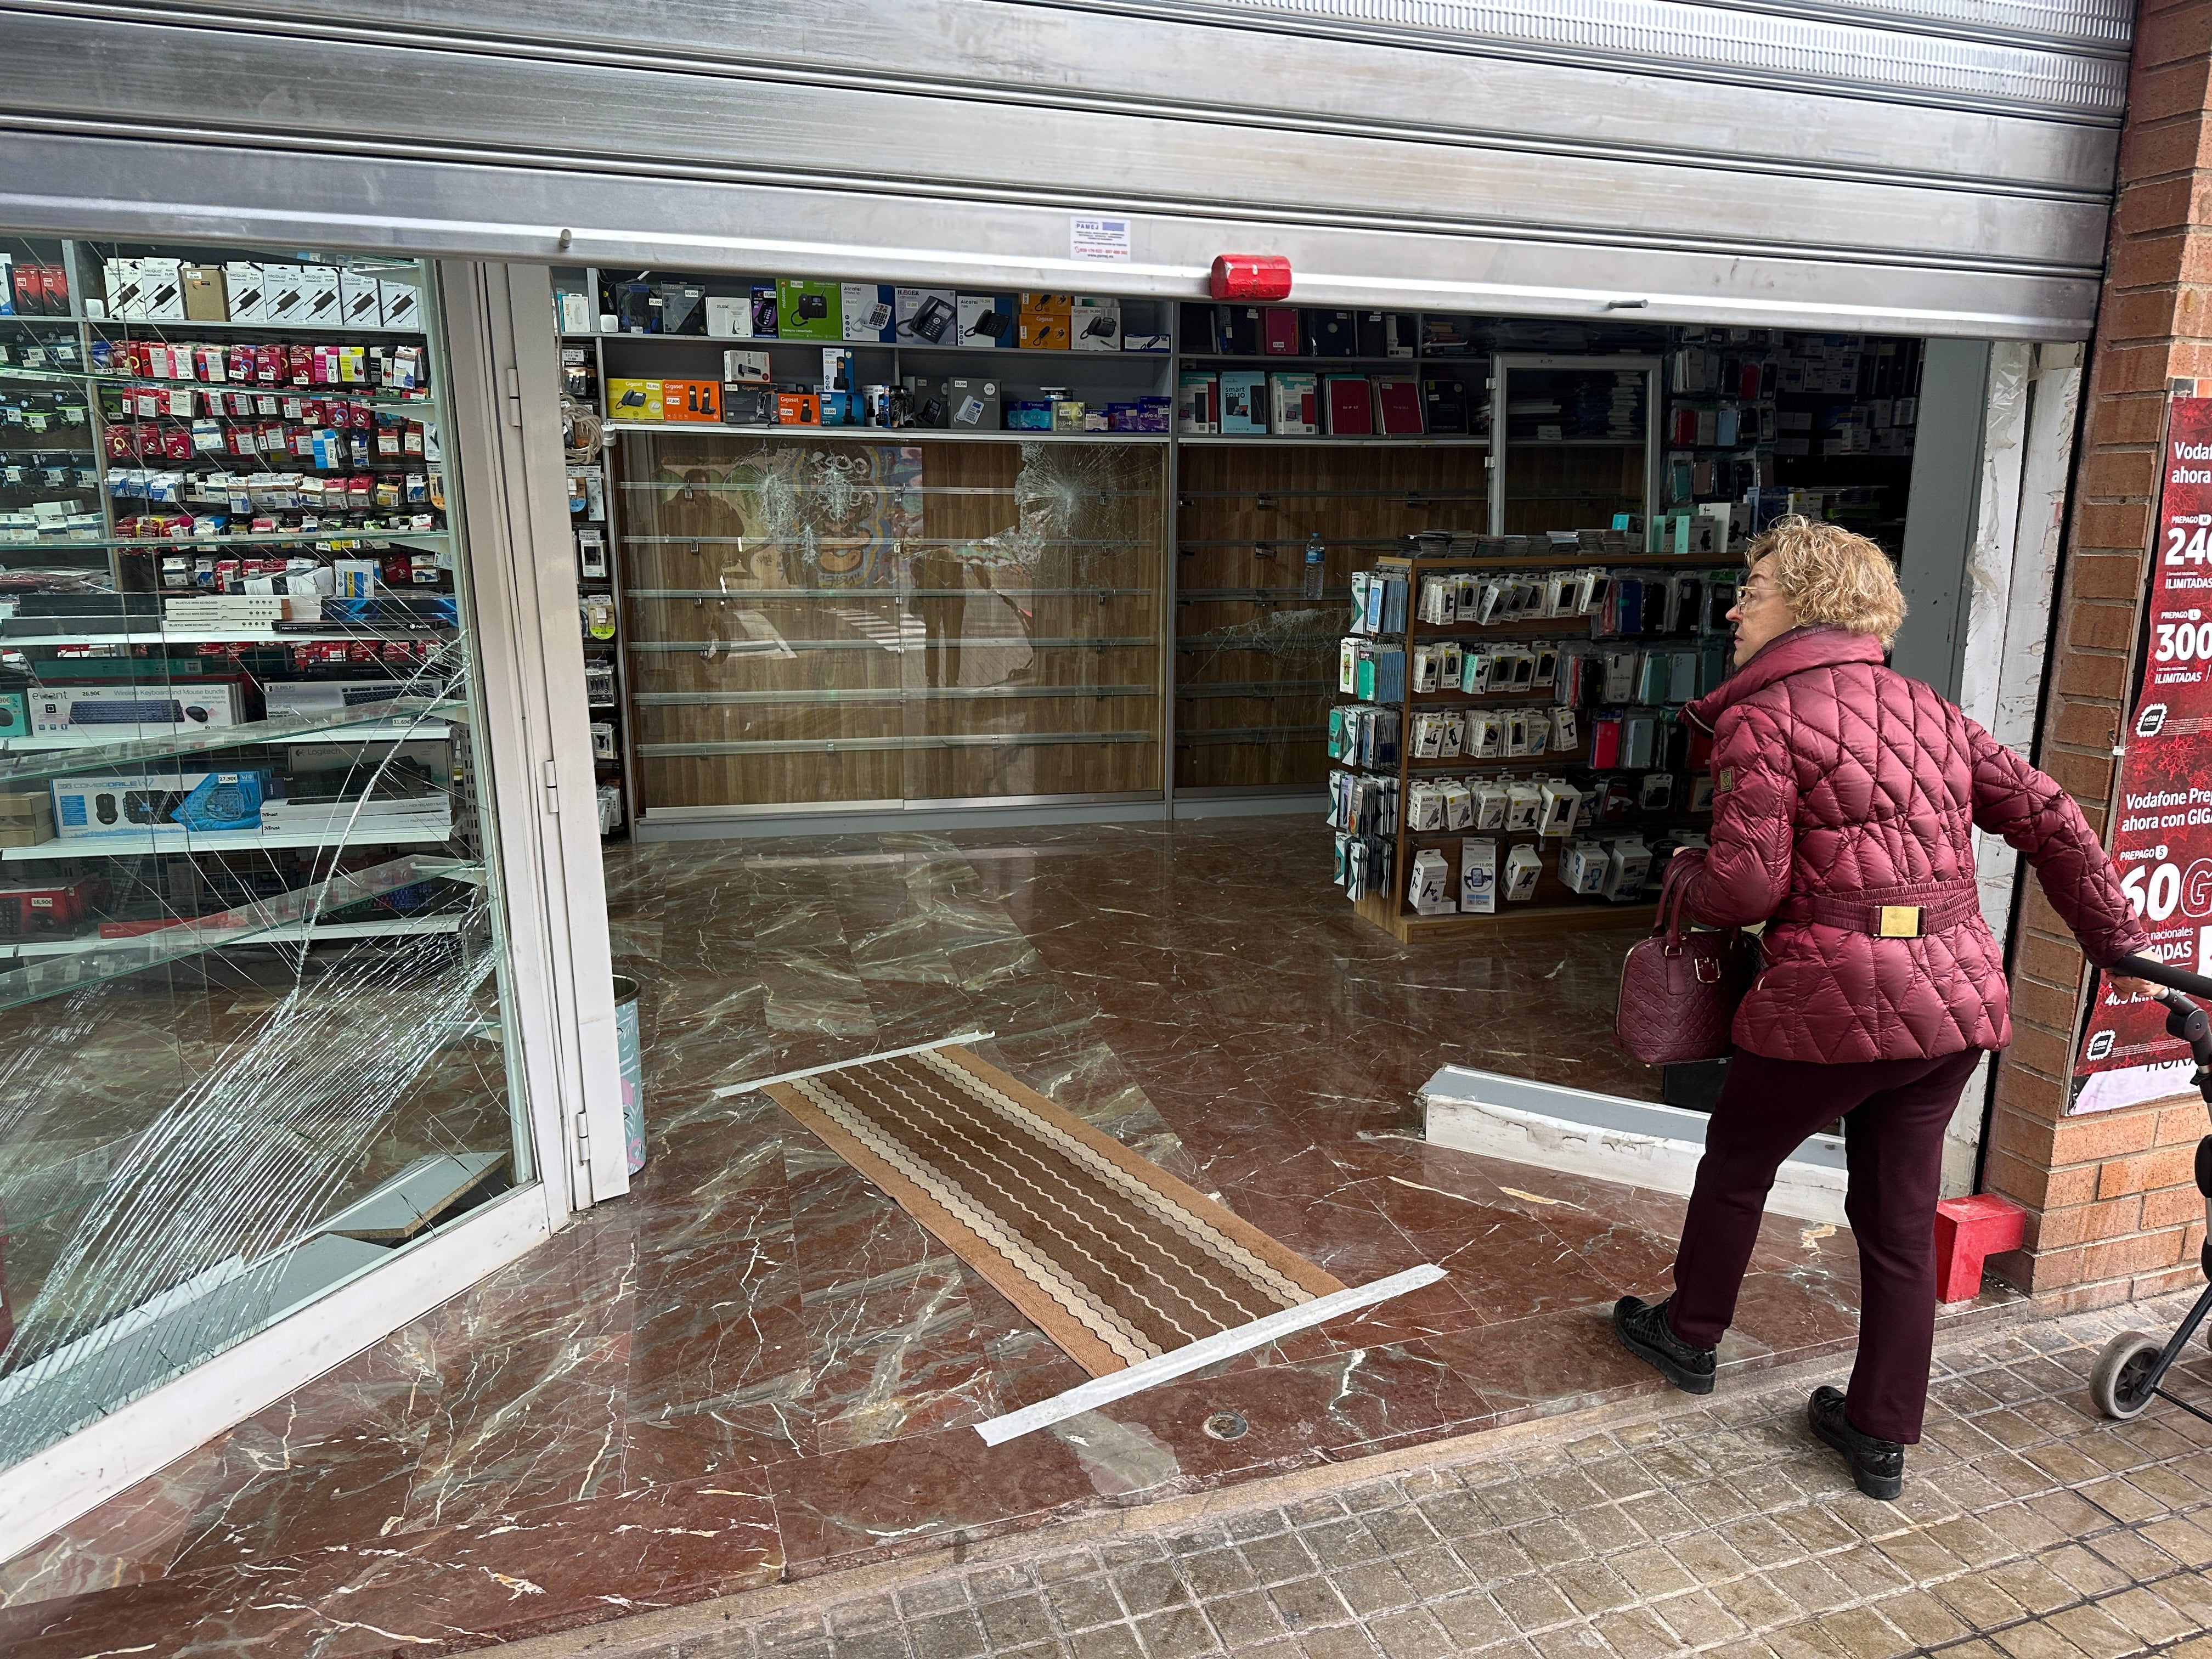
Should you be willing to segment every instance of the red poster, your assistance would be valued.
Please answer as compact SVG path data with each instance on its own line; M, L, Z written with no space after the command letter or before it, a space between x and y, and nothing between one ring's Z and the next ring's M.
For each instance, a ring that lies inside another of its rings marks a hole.
M2212 398L2171 401L2141 676L2124 735L2112 849L2127 894L2161 959L2197 973L2212 973L2212 748L2204 738L2212 708ZM2075 1063L2075 1112L2107 1109L2188 1091L2189 1049L2164 1034L2165 1009L2153 1000L2119 997L2100 977Z

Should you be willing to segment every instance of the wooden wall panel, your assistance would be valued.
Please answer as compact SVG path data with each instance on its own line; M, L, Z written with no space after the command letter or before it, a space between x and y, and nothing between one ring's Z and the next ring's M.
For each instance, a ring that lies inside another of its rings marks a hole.
M1291 443L1180 447L1177 488L1176 722L1176 777L1178 789L1321 784L1328 769L1323 741L1352 573L1423 529L1487 530L1488 476L1484 449L1477 446ZM1304 546L1318 532L1327 549L1322 600L1303 598ZM1205 597L1227 589L1237 597Z
M741 807L1149 791L1159 789L1165 447L1091 442L882 441L705 431L623 434L616 460L620 568L643 808ZM684 752L720 744L749 746L740 752Z

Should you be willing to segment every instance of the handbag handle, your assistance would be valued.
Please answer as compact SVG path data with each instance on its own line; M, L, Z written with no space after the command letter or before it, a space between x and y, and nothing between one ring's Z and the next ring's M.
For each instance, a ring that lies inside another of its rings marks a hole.
M1655 919L1654 937L1663 934L1670 954L1680 945L1685 924L1686 891L1688 878L1694 866L1679 852L1668 860Z

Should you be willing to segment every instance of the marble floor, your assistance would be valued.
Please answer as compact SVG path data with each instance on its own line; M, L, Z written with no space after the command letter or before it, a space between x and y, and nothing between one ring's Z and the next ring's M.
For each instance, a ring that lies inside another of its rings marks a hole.
M1656 1386L1616 1345L1602 1314L1619 1292L1666 1288L1679 1200L1429 1147L1419 1139L1414 1091L1447 1060L1648 1097L1648 1075L1614 1054L1607 1028L1623 932L1402 945L1355 918L1326 884L1327 834L1303 819L1243 818L1178 824L644 846L609 855L617 968L643 981L652 1158L628 1199L602 1206L520 1261L0 1567L0 1649L17 1659L101 1652L345 1656L470 1648L1156 1496L1561 1410ZM1424 1291L994 1449L970 1425L1084 1379L1007 1302L759 1094L718 1099L716 1085L971 1030L994 1033L977 1052L1205 1190L1349 1284L1434 1261L1450 1276ZM1723 1359L1744 1368L1845 1346L1854 1327L1856 1268L1847 1234L1776 1218L1768 1224Z

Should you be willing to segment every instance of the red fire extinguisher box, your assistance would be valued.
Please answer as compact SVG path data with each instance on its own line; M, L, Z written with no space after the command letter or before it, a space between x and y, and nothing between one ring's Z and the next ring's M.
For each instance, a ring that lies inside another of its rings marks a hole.
M1222 254L1212 262L1209 291L1214 300L1276 301L1289 298L1293 275L1288 258L1279 256L1249 254Z

